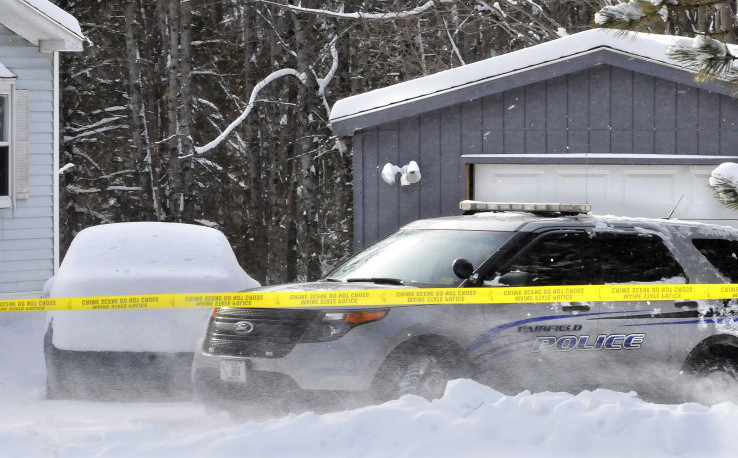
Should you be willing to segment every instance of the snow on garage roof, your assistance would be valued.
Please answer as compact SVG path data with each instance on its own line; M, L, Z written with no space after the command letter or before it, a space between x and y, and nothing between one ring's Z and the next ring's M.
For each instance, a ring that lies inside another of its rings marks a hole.
M329 118L334 130L338 135L352 135L354 130L380 123L376 122L362 124L351 120L367 114L452 92L503 77L521 71L584 55L603 49L685 70L684 66L669 57L666 52L672 44L691 45L692 39L688 38L644 33L613 31L609 29L592 29L537 45L463 66L339 100L334 105ZM386 118L386 122L394 120Z
M46 52L57 51L81 51L84 36L76 18L47 0L0 0L0 9L4 12L0 18L0 23Z

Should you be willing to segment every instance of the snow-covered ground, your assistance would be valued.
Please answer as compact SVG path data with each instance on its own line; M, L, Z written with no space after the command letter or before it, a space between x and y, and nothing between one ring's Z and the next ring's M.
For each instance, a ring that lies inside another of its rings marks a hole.
M644 402L632 394L602 390L574 395L559 393L520 394L510 397L468 380L451 381L443 398L432 403L411 395L382 405L326 414L305 413L261 422L237 423L222 414L209 414L197 403L105 403L43 400L44 370L42 347L43 315L10 315L0 316L0 436L0 456L49 456L72 457L101 456L404 456L532 456L611 456L615 455L662 456L735 456L734 436L738 426L738 405L723 404L708 408L697 404L661 405Z

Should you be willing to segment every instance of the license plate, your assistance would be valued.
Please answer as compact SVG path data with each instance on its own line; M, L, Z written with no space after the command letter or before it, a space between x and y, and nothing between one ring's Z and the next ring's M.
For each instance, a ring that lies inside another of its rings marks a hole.
M220 363L220 377L222 381L235 382L246 382L246 366L245 361L236 361L222 360Z

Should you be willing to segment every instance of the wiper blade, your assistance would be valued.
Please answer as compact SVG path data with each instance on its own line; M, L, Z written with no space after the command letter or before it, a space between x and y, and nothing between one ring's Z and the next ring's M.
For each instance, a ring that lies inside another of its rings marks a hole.
M400 279L390 278L373 277L371 278L350 278L345 280L348 282L367 282L379 284L400 285L404 285L404 281Z
M334 282L342 282L344 281L338 278L327 277L325 278L320 279L317 281Z

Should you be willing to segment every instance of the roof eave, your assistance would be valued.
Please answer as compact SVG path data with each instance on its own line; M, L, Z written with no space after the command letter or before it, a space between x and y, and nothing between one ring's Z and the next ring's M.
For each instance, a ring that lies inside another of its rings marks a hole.
M0 64L0 80L4 81L17 79L17 75L14 74L14 73L7 69L7 67L1 63Z
M38 47L42 52L69 51L77 52L83 50L84 36L66 27L35 7L22 0L21 1L3 2L4 12L2 23L12 31Z

